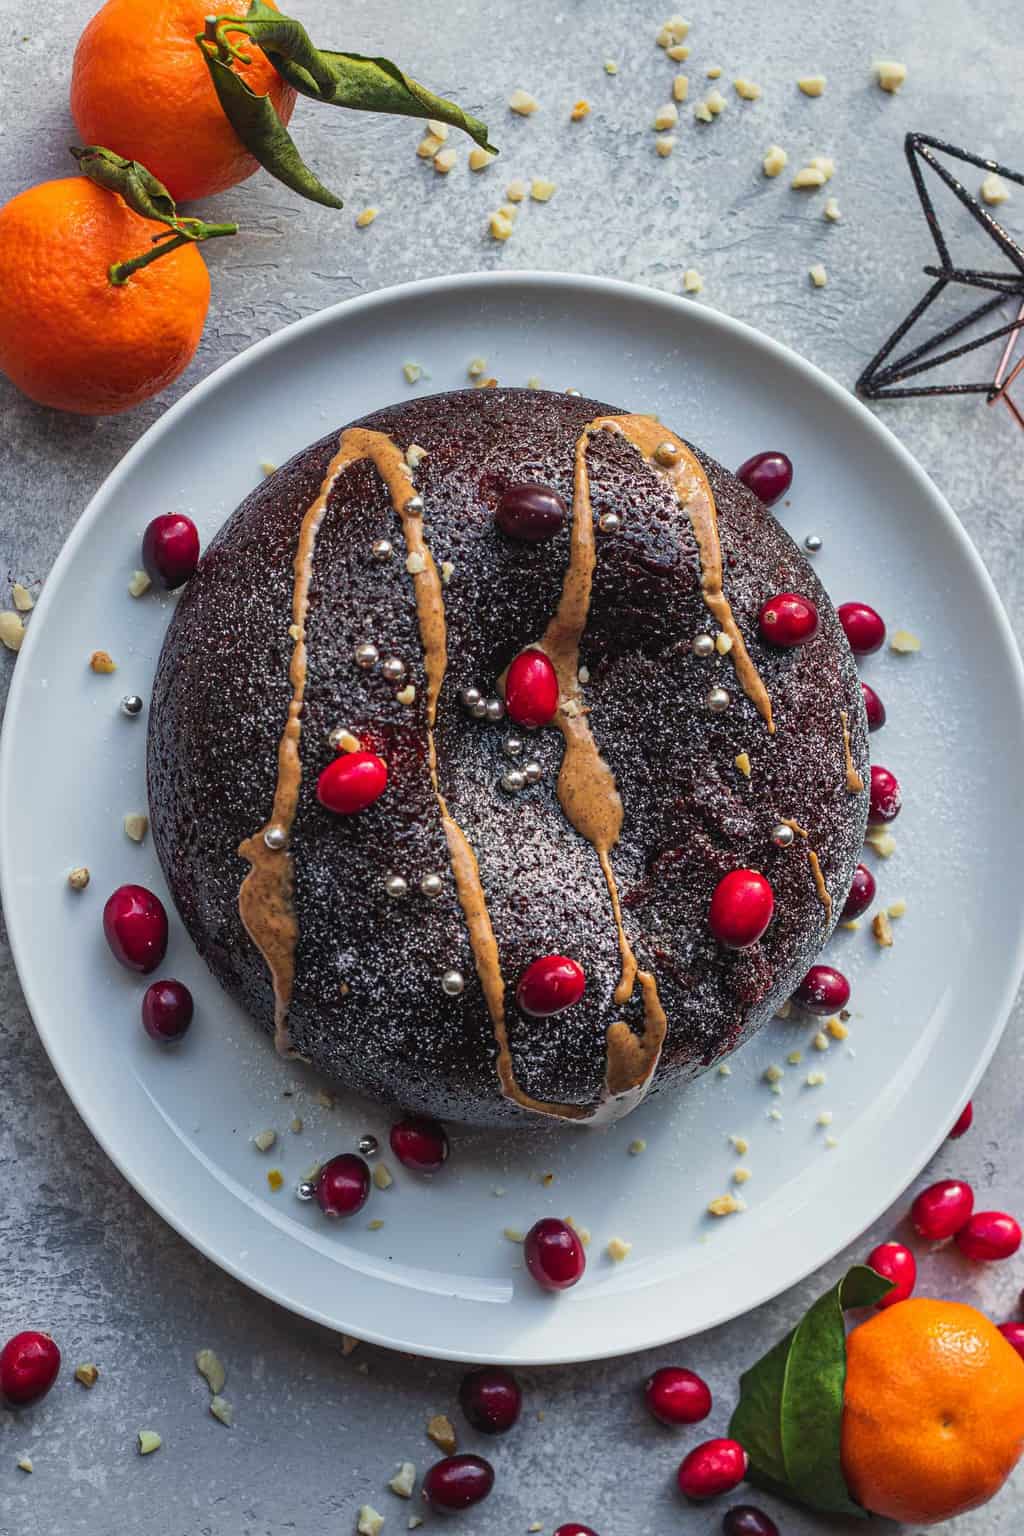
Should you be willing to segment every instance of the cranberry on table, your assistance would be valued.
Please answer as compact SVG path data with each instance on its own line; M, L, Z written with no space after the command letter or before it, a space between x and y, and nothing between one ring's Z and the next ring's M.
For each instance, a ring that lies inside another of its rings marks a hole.
M881 699L875 690L869 685L861 681L861 688L866 713L869 732L873 732L881 728L886 723L886 711Z
M793 476L793 467L791 461L784 453L769 450L760 452L747 459L736 471L736 476L768 506L775 504L791 487Z
M534 960L523 972L516 989L516 1001L522 1011L534 1017L549 1017L574 1005L582 998L585 988L585 972L575 960L563 955L547 955Z
M164 959L168 940L168 920L163 904L154 893L139 885L127 884L116 889L106 901L103 911L103 929L108 944L115 958L128 969L144 974L152 972Z
M142 1020L146 1033L155 1041L162 1044L174 1043L184 1036L192 1022L194 1005L191 992L182 982L168 978L156 981L147 988L142 1001Z
M654 1372L645 1385L645 1400L652 1415L663 1424L670 1426L697 1423L707 1417L712 1408L712 1396L709 1388L702 1378L694 1372L681 1367L663 1367Z
M758 942L768 927L774 911L774 898L770 884L760 872L750 869L738 869L730 872L719 881L713 893L708 914L709 926L714 937L728 948L745 949Z
M153 584L164 590L173 590L184 584L195 572L199 559L200 547L198 531L192 520L181 514L163 514L153 519L145 530L142 547L142 559L143 565Z
M818 631L819 623L817 608L811 600L797 593L785 592L768 599L759 610L758 624L762 638L775 646L789 648L801 645L812 639Z
M505 688L505 702L508 715L516 724L533 729L547 725L556 713L559 697L559 685L553 664L544 652L536 648L528 648L515 657L508 670Z
M425 1475L422 1489L423 1497L431 1507L443 1511L463 1510L483 1500L491 1491L494 1481L494 1470L484 1458L471 1454L458 1454L446 1458L434 1464Z
M685 1496L694 1500L702 1500L730 1492L742 1482L746 1475L748 1460L746 1452L736 1440L717 1438L706 1441L692 1450L681 1463L677 1475L678 1486Z
M894 820L899 814L902 804L901 788L895 775L888 769L879 765L872 765L870 773L870 795L869 824L885 824Z
M329 1217L347 1217L357 1213L365 1204L369 1196L371 1181L370 1169L365 1161L356 1154L338 1154L324 1164L316 1180L316 1196L321 1209Z
M0 1351L0 1401L10 1408L26 1406L39 1400L47 1393L57 1377L61 1362L60 1350L52 1338L46 1333L30 1330L21 1332L8 1340Z
M429 1174L437 1172L448 1158L450 1148L448 1138L444 1128L438 1121L424 1117L410 1117L391 1126L389 1139L392 1152L401 1164L414 1172Z
M567 1289L573 1286L582 1278L586 1265L585 1253L581 1240L573 1228L559 1218L542 1218L527 1232L524 1244L524 1256L528 1271L542 1289L553 1291Z
M514 1376L508 1371L499 1367L482 1367L467 1374L460 1383L459 1394L460 1404L469 1423L481 1433L494 1435L506 1432L517 1422L521 1411L522 1399L521 1390Z
M948 1139L958 1139L964 1135L973 1123L973 1102L969 1100L949 1133Z
M842 1010L850 999L850 985L846 977L834 967L824 964L816 964L810 968L794 993L793 1000L801 1009L821 1017L828 1017Z
M867 1264L884 1278L894 1282L893 1288L876 1305L879 1311L899 1302L908 1299L913 1292L917 1276L916 1260L911 1250L899 1242L889 1241L879 1245L868 1255Z
M554 1531L553 1536L598 1536L591 1528L575 1522L561 1525Z
M495 521L500 531L508 537L522 542L537 543L554 537L564 526L567 514L566 501L552 488L539 483L521 482L509 486L501 495L495 511Z
M972 1189L966 1182L955 1179L946 1179L935 1183L919 1193L912 1204L910 1216L911 1222L918 1235L932 1241L943 1240L954 1236L968 1221L973 1211L974 1197Z
M871 871L863 864L858 864L855 870L848 896L841 913L841 921L851 921L862 915L870 906L876 895L876 881Z
M1003 1260L1013 1256L1021 1246L1022 1234L1020 1225L1010 1214L997 1211L974 1212L955 1235L956 1244L967 1258L976 1262L993 1262Z
M384 794L388 779L387 766L379 756L370 752L358 751L339 755L322 770L317 780L317 798L327 810L340 815L353 815L365 810Z
M883 646L886 636L886 627L880 615L868 605L860 602L849 602L839 605L836 612L852 651L858 656L874 653Z
M735 1505L723 1515L722 1526L723 1536L779 1536L777 1524L766 1513L755 1506L747 1505Z
M1024 1323L1018 1322L1009 1322L998 1325L998 1330L1024 1360Z

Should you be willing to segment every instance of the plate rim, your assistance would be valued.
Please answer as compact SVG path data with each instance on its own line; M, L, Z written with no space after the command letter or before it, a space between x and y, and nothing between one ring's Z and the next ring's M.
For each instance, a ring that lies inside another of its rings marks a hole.
M341 319L409 299L424 299L462 289L470 299L476 292L537 288L603 296L610 304L626 299L677 313L685 307L689 321L709 332L729 335L802 374L814 391L825 396L865 427L918 485L976 579L1012 675L1017 716L1024 721L1024 665L1010 621L994 583L970 537L937 485L890 428L842 385L793 349L749 324L712 308L646 285L595 275L520 269L447 274L384 287L335 302L258 339L197 381L141 434L92 494L50 568L10 682L3 723L5 727L22 706L37 636L49 617L50 595L110 498L156 441L174 430L180 417L231 378L302 335L335 325ZM13 961L28 1011L52 1067L80 1118L115 1168L157 1214L192 1247L245 1286L290 1311L337 1332L341 1328L368 1343L456 1362L467 1357L457 1349L422 1343L363 1327L351 1328L271 1283L254 1277L244 1265L194 1231L187 1212L172 1211L165 1196L132 1173L126 1160L116 1153L77 1090L70 1064L62 1061L59 1037L47 1024L44 1009L26 979L27 947L14 901L7 829L13 812L14 732L0 730L0 893ZM618 1357L667 1344L740 1317L800 1284L872 1224L915 1179L947 1134L923 1140L919 1154L900 1172L898 1189L888 1190L864 1225L779 1285L773 1280L739 1312L731 1304L695 1329L655 1329L640 1339L616 1342L612 1334L607 1348L564 1348L541 1355L500 1349L473 1355L481 1362L525 1366L565 1364ZM988 1066L1005 1029L1024 973L1024 928L1009 962L988 1032L961 1096L965 1104Z

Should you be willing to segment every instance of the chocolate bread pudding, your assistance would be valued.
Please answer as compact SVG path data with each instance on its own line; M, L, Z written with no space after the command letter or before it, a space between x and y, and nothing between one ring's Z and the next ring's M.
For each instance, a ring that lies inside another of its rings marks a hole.
M495 387L416 399L376 413L304 450L250 494L217 535L182 595L165 642L154 690L147 755L151 816L158 853L183 922L217 978L287 1054L294 1053L352 1089L433 1116L478 1123L600 1123L724 1060L788 998L834 927L850 887L867 819L867 724L854 660L829 600L808 563L759 499L723 467L655 421L575 396ZM771 629L779 595L792 595L797 625Z

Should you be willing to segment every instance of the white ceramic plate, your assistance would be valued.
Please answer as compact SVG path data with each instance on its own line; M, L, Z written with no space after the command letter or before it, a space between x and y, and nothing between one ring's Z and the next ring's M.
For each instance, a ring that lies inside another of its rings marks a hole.
M538 1364L624 1353L704 1329L759 1304L828 1259L896 1198L946 1134L995 1047L1022 971L1020 765L1024 758L1023 671L1006 620L981 563L940 495L892 436L840 388L784 348L704 307L610 280L511 274L439 279L352 300L290 326L231 361L168 411L129 453L87 508L48 580L14 675L0 760L0 839L3 904L25 995L54 1066L93 1133L132 1184L186 1238L232 1274L288 1307L367 1340L436 1356ZM859 597L923 638L917 657L874 656L864 669L887 703L889 722L872 746L905 784L895 857L877 862L881 898L908 901L892 951L878 951L866 929L836 936L831 953L854 982L850 1040L818 1055L807 1022L775 1022L733 1059L731 1076L710 1075L678 1099L655 1101L607 1131L538 1131L512 1138L454 1131L451 1162L431 1184L403 1173L351 1223L329 1225L291 1193L306 1167L372 1129L386 1145L387 1114L364 1104L319 1105L313 1078L283 1062L211 980L175 920L164 974L181 976L197 995L197 1021L181 1048L161 1053L138 1024L140 981L111 962L101 935L101 905L112 887L131 879L167 893L151 846L134 847L121 830L125 812L144 808L145 721L118 713L123 693L147 695L173 599L132 600L125 590L146 521L160 509L188 511L206 540L260 477L260 461L280 462L333 427L411 393L400 366L414 358L428 371L417 392L460 387L476 354L503 383L573 387L631 410L650 410L730 466L762 447L783 447L797 464L794 492L779 514L798 540L811 529L824 536L818 566L836 601ZM543 1213L569 1215L592 1232L588 1273L577 1289L553 1300L535 1290L503 1228L524 1230ZM752 1170L744 1213L715 1221L704 1212L741 1160ZM107 648L120 664L114 677L93 676L85 663L94 648ZM66 889L67 868L85 862L93 877L84 895ZM603 1250L614 1235L634 1244L628 1261L613 1265ZM279 1144L263 1157L250 1138L271 1126ZM786 1065L779 1095L762 1080L769 1063ZM272 1194L265 1175L281 1168L286 1187ZM729 1144L730 1132L750 1140L742 1160ZM647 1140L643 1156L627 1155L634 1137ZM805 1084L810 1069L826 1072L823 1086Z

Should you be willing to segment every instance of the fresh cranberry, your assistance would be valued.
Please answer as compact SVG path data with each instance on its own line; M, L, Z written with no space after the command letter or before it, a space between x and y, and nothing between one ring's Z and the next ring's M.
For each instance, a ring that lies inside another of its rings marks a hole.
M116 889L106 901L103 911L103 927L105 936L112 953L121 964L139 973L148 974L157 968L165 956L168 939L168 921L164 906L156 895L141 885L127 884Z
M916 1282L917 1272L916 1260L911 1250L901 1243L890 1241L879 1245L868 1255L867 1264L884 1278L894 1282L893 1288L876 1304L880 1311L908 1298L913 1291Z
M368 808L383 794L387 784L388 775L386 763L374 753L363 751L340 754L321 771L317 783L317 798L326 809L336 814L347 815L356 814Z
M1021 1226L1010 1214L997 1211L982 1211L973 1213L955 1235L956 1244L968 1259L978 1262L990 1262L1003 1260L1014 1255L1020 1247L1022 1239Z
M555 1291L571 1288L582 1278L586 1264L585 1250L575 1230L565 1222L556 1218L542 1218L527 1233L524 1244L524 1255L527 1268L536 1282L542 1289Z
M774 505L790 488L793 477L793 467L789 458L783 453L776 451L764 451L754 455L743 463L736 472L736 476L768 506Z
M316 1182L316 1196L322 1211L329 1217L348 1217L362 1209L369 1197L371 1180L369 1167L363 1159L353 1154L346 1153L335 1156L322 1166Z
M514 1376L508 1371L499 1367L483 1367L468 1373L462 1380L459 1391L460 1404L469 1423L481 1433L494 1435L506 1432L516 1423L520 1415L522 1400L521 1390Z
M777 1525L767 1514L755 1506L745 1505L737 1505L727 1510L722 1520L723 1536L779 1536Z
M969 1099L949 1134L948 1139L958 1139L964 1135L973 1123L973 1104Z
M857 602L849 602L840 605L836 611L852 651L858 656L874 653L883 646L886 636L886 627L880 615L868 605Z
M858 864L855 870L847 899L841 914L841 921L851 921L862 915L870 906L876 896L876 881L871 871L863 864Z
M532 543L540 542L551 538L560 532L565 522L567 510L564 500L555 490L542 484L523 482L511 485L501 494L495 513L495 521L502 533L515 540Z
M749 1459L742 1446L734 1439L716 1438L702 1443L691 1451L680 1464L677 1475L680 1491L687 1497L694 1500L704 1500L733 1490L744 1480Z
M423 1174L433 1174L441 1168L448 1157L450 1148L448 1138L443 1126L438 1121L423 1117L410 1117L390 1127L390 1146L398 1161L411 1170Z
M785 592L768 599L761 607L758 620L761 637L775 646L789 648L804 644L816 635L819 625L817 608L811 600L797 593Z
M556 713L559 697L559 686L554 667L545 653L535 648L529 648L518 654L509 667L506 679L505 698L507 713L516 724L530 728L538 728L548 724Z
M946 1179L929 1186L916 1197L911 1208L910 1219L915 1230L921 1237L933 1241L943 1240L954 1236L967 1222L972 1214L974 1199L972 1188L963 1180Z
M458 1454L446 1458L434 1464L425 1475L422 1488L423 1497L431 1507L443 1511L456 1511L465 1509L483 1500L492 1490L494 1479L493 1467L484 1459L472 1454Z
M194 1006L192 995L188 988L179 981L169 978L156 981L147 988L142 1001L142 1020L146 1033L155 1041L162 1044L172 1043L181 1039L188 1030L193 1018Z
M59 1373L61 1358L59 1347L48 1334L32 1330L19 1333L8 1340L0 1351L0 1401L12 1408L25 1406L39 1400L49 1391Z
M850 999L850 985L846 977L835 968L825 964L816 964L810 968L794 993L793 1000L802 1010L821 1017L828 1017L841 1011Z
M709 926L714 937L728 948L741 949L750 947L762 937L772 918L774 903L772 888L763 875L753 869L738 869L730 872L719 881L713 893L708 914Z
M142 562L153 584L164 590L173 590L184 584L195 572L199 559L200 547L198 531L192 520L181 514L163 514L153 519L145 530L142 547Z
M861 687L869 732L873 732L881 728L886 723L886 711L883 703L876 691L869 685L861 681Z
M644 1389L646 1403L652 1415L662 1423L671 1426L696 1423L707 1417L711 1410L712 1400L710 1389L701 1377L688 1369L676 1367L663 1367L654 1372L647 1382Z
M1009 1322L998 1325L998 1330L1024 1360L1024 1323L1018 1322Z
M898 816L902 805L902 797L899 782L891 771L879 765L872 765L870 777L870 797L869 820L870 824L882 824L891 822Z
M562 1525L554 1531L553 1536L598 1536L591 1528L575 1522L571 1522Z
M535 1017L548 1017L575 1005L583 995L585 988L585 972L575 960L561 955L547 955L534 960L522 973L516 991L516 1003L526 1013Z

